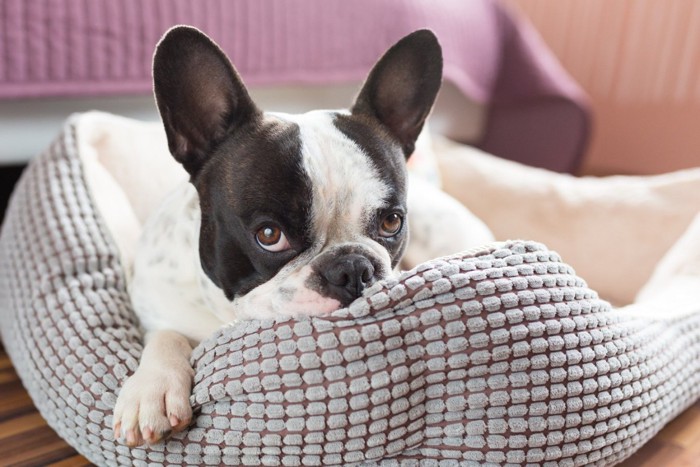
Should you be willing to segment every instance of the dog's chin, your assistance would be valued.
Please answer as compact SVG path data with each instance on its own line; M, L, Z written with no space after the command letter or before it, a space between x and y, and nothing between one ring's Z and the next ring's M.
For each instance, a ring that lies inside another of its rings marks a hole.
M280 288L274 289L266 283L241 297L237 297L233 302L235 313L234 319L266 319L282 317L325 316L343 307L342 303L337 299L324 296L313 290L302 288Z
M294 300L284 305L287 310L279 310L279 314L297 316L321 316L329 314L343 307L340 301L329 297L325 297L311 290L302 290L295 292Z

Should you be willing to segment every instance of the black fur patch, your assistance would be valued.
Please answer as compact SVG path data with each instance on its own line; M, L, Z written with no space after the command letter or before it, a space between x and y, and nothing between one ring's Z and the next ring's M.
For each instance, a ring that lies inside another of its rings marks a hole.
M202 218L199 250L203 269L213 282L221 288L229 299L242 295L272 278L286 263L310 246L309 231L312 193L311 182L302 165L301 144L298 125L269 117L264 117L250 123L224 140L215 150L200 172L192 181L199 193ZM292 248L287 252L271 253L261 248L255 241L255 233L261 225L269 222L276 224L283 230Z

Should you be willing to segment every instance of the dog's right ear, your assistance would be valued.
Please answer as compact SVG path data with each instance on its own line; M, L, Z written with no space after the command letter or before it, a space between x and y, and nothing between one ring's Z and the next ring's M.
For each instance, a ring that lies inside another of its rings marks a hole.
M424 28L406 36L390 48L375 65L366 80L351 109L353 114L364 114L380 122L400 144L406 158L413 153L416 141L430 112L441 85L443 64L441 47L434 33Z
M198 29L187 26L176 26L165 34L156 48L153 65L154 88L157 105L164 125L171 154L193 176L201 169L213 148L223 140L225 136L247 122L259 116L260 112L251 99L241 79L228 58L216 44Z

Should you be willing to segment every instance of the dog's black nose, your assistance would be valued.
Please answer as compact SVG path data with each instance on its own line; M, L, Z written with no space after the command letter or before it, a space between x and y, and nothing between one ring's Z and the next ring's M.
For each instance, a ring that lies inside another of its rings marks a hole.
M327 265L322 272L322 276L327 280L330 291L343 305L346 305L361 295L366 286L370 284L374 276L375 269L371 262L364 256L357 254L347 254L336 259Z

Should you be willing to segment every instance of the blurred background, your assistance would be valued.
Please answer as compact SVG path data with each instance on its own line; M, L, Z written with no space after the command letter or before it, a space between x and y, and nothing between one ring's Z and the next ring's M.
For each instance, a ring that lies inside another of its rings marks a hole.
M590 146L584 158L581 172L598 174L621 173L645 174L658 173L700 165L700 2L693 0L506 0L507 4L526 15L565 68L589 96L594 117L594 126Z
M15 179L32 156L45 149L70 113L97 109L145 120L158 120L151 93L150 62L156 41L168 27L180 23L197 25L223 46L263 109L290 111L347 106L366 71L387 46L412 29L429 26L437 32L445 50L445 83L431 123L431 130L503 157L552 170L582 175L653 174L700 165L700 2L693 0L498 0L445 1L395 0L346 2L313 0L291 3L275 0L229 2L221 0L90 1L64 0L40 1L1 0L0 17L0 207L4 205Z

